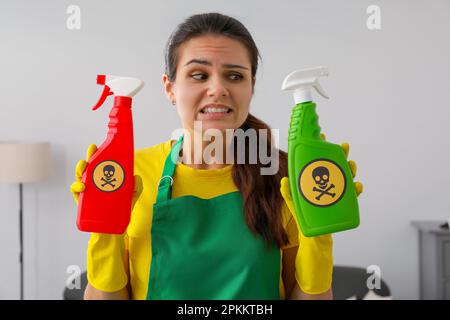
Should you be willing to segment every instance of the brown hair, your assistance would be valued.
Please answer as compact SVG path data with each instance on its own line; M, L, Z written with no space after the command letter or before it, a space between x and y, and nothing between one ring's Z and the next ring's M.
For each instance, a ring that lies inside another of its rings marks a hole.
M274 240L279 248L288 243L288 237L282 225L282 207L283 199L279 190L281 178L287 175L287 156L286 152L279 150L278 168L278 172L274 175L261 175L261 170L264 166L258 157L256 165L248 163L249 139L245 139L245 164L236 163L233 167L232 175L235 183L242 195L244 203L244 212L246 224L253 233L260 234L265 240L268 247ZM247 49L249 53L252 67L252 77L255 78L258 65L259 52L254 41L249 32L242 23L231 17L216 13L205 13L191 16L178 26L170 37L166 47L165 57L166 67L165 71L170 81L175 81L178 62L178 49L181 44L195 37L209 34L225 36L240 41ZM249 113L247 118L240 128L245 131L251 129L257 130L266 129L268 133L266 145L268 150L274 150L270 128L267 124ZM257 149L260 145L259 140L261 136L257 134Z

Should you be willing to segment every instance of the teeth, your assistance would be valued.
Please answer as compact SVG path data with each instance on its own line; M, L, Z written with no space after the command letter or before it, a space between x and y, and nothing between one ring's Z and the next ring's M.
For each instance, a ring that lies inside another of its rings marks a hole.
M231 109L227 108L218 108L212 107L209 107L202 109L202 112L205 113L225 113L229 111Z

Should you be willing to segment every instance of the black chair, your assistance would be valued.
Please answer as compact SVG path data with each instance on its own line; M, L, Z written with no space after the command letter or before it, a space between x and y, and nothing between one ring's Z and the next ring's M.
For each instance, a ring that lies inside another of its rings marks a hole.
M85 288L86 288L88 282L87 279L87 273L83 272L80 277L80 287L79 289L75 288L74 289L70 289L66 286L63 292L63 300L83 300Z
M346 266L334 266L333 271L333 279L332 283L333 295L334 300L343 300L351 298L355 298L357 300L363 299L369 291L367 284L367 279L373 275L367 272L365 268ZM371 290L378 296L387 298L392 296L389 287L383 279L380 279L380 288L375 288Z
M333 271L333 282L332 280L333 298L336 300L345 300L354 297L357 299L363 299L369 291L367 284L367 279L372 274L367 273L365 269L359 267L343 266L334 266ZM79 289L70 289L66 287L63 292L63 300L83 300L84 292L87 285L87 273L83 272L81 275L80 284L81 284ZM378 296L385 297L391 296L391 292L386 282L381 279L379 284L381 284L379 289L372 289Z

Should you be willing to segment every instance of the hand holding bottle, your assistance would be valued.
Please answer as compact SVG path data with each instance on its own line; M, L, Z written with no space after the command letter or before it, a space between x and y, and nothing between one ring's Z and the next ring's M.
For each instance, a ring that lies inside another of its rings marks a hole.
M281 181L281 185L280 190L283 197L291 213L295 214L294 204L292 199L290 187L289 182L289 177L283 177ZM353 179L356 175L357 167L356 162L352 160L349 160L348 163L352 173ZM360 182L354 182L356 193L358 197L363 191L363 184ZM341 146L346 157L348 159L349 151L349 144L344 142ZM322 140L326 140L325 134L321 133Z
M330 288L332 281L333 259L333 243L332 234L326 234L318 236L306 237L302 234L300 226L298 224L299 234L299 247L304 248L298 251L295 262L296 268L296 279L297 279L302 291L311 294L316 294L321 293ZM280 190L283 197L288 208L291 212L298 225L297 215L295 212L288 176L281 179L281 185ZM359 182L354 182L357 196L363 192L363 184ZM348 162L354 179L356 173L356 164L352 159ZM344 142L341 146L346 158L348 158L349 150L349 144ZM321 133L321 138L325 141L325 135Z
M86 160L79 160L76 166L75 175L76 181L72 183L71 188L71 193L72 193L76 203L78 203L79 194L85 190L85 186L81 180L87 164L87 162L97 150L97 146L95 144L91 144L88 148L86 156ZM132 210L136 202L140 196L142 192L143 188L142 180L139 175L134 175L135 183L135 188L133 196L132 205Z
M343 146L325 141L321 134L321 129L312 92L316 90L323 98L329 98L320 84L319 78L328 75L328 67L317 67L294 71L285 78L282 85L282 90L292 90L295 103L291 116L288 139L288 170L292 201L298 221L304 235L308 237L338 232L356 228L360 222L357 194L362 186L353 184L353 177L356 172L356 163L347 161L348 145Z
M89 283L96 289L106 292L114 292L121 289L127 284L128 280L126 245L126 235L91 233L87 251L87 274ZM79 160L76 166L75 173L76 180L71 186L71 192L78 205L79 194L85 190L85 186L81 180L88 161L97 150L96 144L91 144L88 148L86 156L86 160ZM139 198L143 190L142 178L138 175L135 175L135 190L133 195L132 208L134 208L135 203Z

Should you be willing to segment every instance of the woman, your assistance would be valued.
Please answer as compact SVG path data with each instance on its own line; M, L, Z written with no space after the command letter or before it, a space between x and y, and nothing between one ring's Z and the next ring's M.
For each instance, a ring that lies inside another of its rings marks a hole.
M258 158L256 164L249 161L251 152L258 151L262 141L269 150L275 151L270 135L259 135L260 129L270 129L266 124L249 113L249 106L253 95L259 56L258 50L250 34L240 22L230 17L215 13L191 16L177 28L168 41L166 53L166 71L163 77L164 89L169 100L178 112L185 133L177 141L172 140L135 152L136 189L131 220L126 233L122 235L91 234L87 252L88 285L84 295L88 299L331 299L332 257L332 235L309 238L304 237L298 230L287 179L287 155L280 150L276 160L278 171L271 175L261 175L261 169L267 165ZM258 141L245 140L244 164L235 160L241 155L236 149L237 137L226 133L256 131ZM76 169L77 181L71 186L75 199L84 188L80 180L87 161L81 160ZM214 152L206 152L219 137L225 137ZM226 154L232 149L234 165L226 161ZM88 151L88 159L97 149L92 144ZM361 191L362 185L358 184L356 190ZM348 154L348 145L342 145ZM173 162L179 155L180 162ZM352 161L353 172L357 169Z

